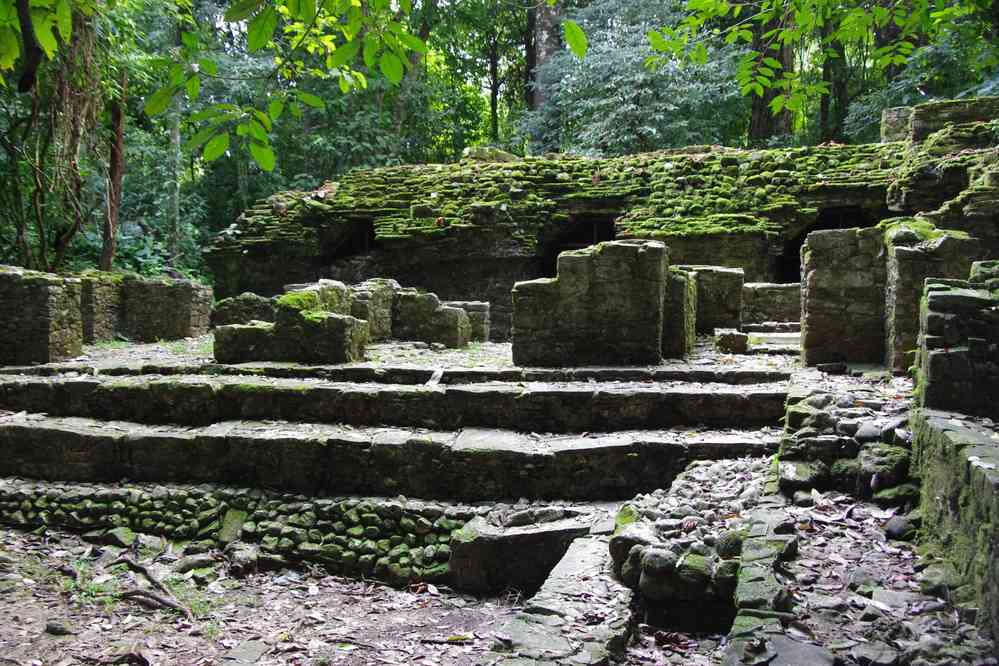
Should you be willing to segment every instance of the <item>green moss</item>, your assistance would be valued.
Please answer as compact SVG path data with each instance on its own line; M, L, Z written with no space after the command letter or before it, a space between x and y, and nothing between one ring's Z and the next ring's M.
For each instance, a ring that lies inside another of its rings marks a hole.
M930 220L920 217L904 217L885 220L879 224L878 228L884 231L886 239L899 229L907 229L913 232L923 241L930 241L949 236L954 238L965 239L970 238L969 234L963 231L948 229L940 229Z
M321 305L319 295L315 290L303 290L286 293L277 300L276 307L296 310L303 313L318 310Z

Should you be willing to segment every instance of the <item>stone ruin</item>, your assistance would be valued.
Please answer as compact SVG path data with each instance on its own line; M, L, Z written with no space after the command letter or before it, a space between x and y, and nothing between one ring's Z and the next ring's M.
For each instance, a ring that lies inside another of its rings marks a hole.
M435 294L402 287L393 280L376 278L351 286L332 280L321 280L317 283L287 286L284 296L269 298L250 293L219 301L212 319L218 323L215 332L215 358L221 363L244 363L252 361L282 361L335 364L362 361L367 343L392 339L420 341L455 349L466 347L470 341L486 341L489 334L489 303L459 302L442 303Z
M66 277L0 265L0 299L9 304L5 330L0 331L0 362L11 364L44 363L72 358L82 354L82 344L125 338L137 342L151 342L198 336L207 332L212 308L212 293L209 287L185 280L142 278L138 276L93 272Z
M484 596L516 587L528 598L503 618L476 663L604 664L644 644L661 662L783 665L987 663L999 634L997 338L999 229L997 100L929 104L886 114L886 144L749 151L704 147L610 160L545 159L386 168L348 176L315 192L282 193L253 207L209 249L221 296L239 295L215 309L217 354L229 335L256 347L249 361L279 354L300 364L233 365L188 360L176 365L74 363L0 370L0 522L26 529L66 529L115 550L137 542L135 531L225 552L233 576L260 568L318 565L339 575L379 579L397 586L426 582ZM401 332L439 341L512 336L512 345L482 345L497 356L405 347L386 341L377 362L328 365L329 359L361 359L364 341L398 340ZM74 294L74 282L42 279L29 287L57 299L31 323L52 332L53 303L89 299L105 313L92 330L112 330L115 293ZM393 279L441 294L403 289ZM726 354L704 344L710 333ZM915 385L901 374L914 365Z

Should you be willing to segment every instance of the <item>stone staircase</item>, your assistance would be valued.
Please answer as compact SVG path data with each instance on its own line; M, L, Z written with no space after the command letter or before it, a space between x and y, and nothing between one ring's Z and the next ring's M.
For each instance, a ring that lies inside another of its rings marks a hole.
M518 580L539 594L509 628L511 646L497 645L497 655L528 654L532 634L557 632L555 618L577 617L594 602L572 598L581 577L601 581L599 588L612 598L594 632L565 621L564 654L552 663L601 663L627 632L630 593L612 579L607 545L619 501L669 485L692 461L769 456L777 450L790 373L769 368L689 364L657 367L560 369L432 367L380 365L309 366L275 363L225 365L193 363L59 364L0 370L0 522L27 527L49 526L80 531L99 541L116 541L122 528L210 541L222 548L246 542L274 566L313 561L341 574L373 576L397 585L426 579L488 594ZM173 507L191 507L180 524L166 520ZM475 582L488 569L489 582Z

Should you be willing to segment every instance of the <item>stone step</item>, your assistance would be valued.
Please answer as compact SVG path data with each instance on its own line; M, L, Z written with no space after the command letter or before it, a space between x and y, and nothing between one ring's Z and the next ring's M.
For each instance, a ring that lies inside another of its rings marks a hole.
M451 385L362 384L254 377L154 376L111 378L102 376L54 377L0 376L0 409L146 423L201 425L236 419L278 420L359 425L411 426L453 430L469 426L540 432L602 432L629 429L649 429L698 424L728 427L776 425L783 415L787 383L774 383L743 386L657 382L497 382Z
M800 322L796 321L781 321L779 322L744 323L740 326L740 330L747 333L795 333L800 332Z
M754 431L633 431L604 434L540 435L472 428L448 432L399 428L355 427L314 423L228 421L194 428L20 413L0 417L0 476L19 476L53 481L108 482L123 480L163 483L219 483L306 493L394 495L473 501L520 497L558 499L619 499L665 486L693 460L769 455L776 449L780 432L773 428Z
M130 376L155 375L171 376L182 375L247 375L276 378L319 379L327 381L409 384L424 384L431 381L446 385L499 381L515 382L622 381L694 382L742 385L788 381L791 371L766 368L736 368L720 365L700 365L682 364L647 367L520 368L516 367L449 367L435 368L424 365L377 365L359 364L306 366L292 363L261 362L243 364L185 363L155 364L151 363L106 365L75 363L0 367L0 375L53 376L76 374L81 375Z

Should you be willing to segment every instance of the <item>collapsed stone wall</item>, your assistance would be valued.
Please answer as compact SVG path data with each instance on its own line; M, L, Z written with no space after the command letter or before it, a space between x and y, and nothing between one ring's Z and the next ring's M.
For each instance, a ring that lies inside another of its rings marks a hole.
M743 286L742 291L741 324L757 324L767 322L800 322L801 310L801 283L782 284L746 282Z
M78 356L82 353L83 331L80 306L81 298L81 284L79 280L62 278L55 275L6 266L0 266L0 329L0 364L22 364L59 361Z
M529 366L573 366L591 364L656 364L660 363L663 331L663 306L668 273L668 250L664 244L653 241L618 241L600 244L581 250L562 253L558 259L558 274L556 278L517 283L514 287L513 358L515 364Z
M973 263L969 280L926 279L925 290L921 305L917 378L917 396L920 406L996 418L999 412L999 333L999 261Z
M179 540L200 540L221 548L239 541L259 548L261 563L275 568L302 561L321 565L334 574L374 577L400 587L416 581L448 581L452 538L469 520L485 510L407 500L341 497L317 498L232 487L134 484L107 486L84 484L43 483L0 478L0 523L26 528L48 527L80 532L88 539L127 548L135 542L137 532Z

